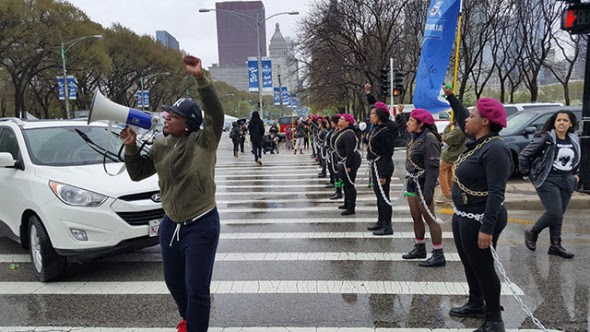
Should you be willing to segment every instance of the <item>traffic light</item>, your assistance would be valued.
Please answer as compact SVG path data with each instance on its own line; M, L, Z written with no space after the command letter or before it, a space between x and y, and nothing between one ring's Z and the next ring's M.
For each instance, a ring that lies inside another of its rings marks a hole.
M570 6L566 8L562 14L561 29L570 32L570 34L586 34L590 33L590 2L586 1L582 3L580 0L570 0L566 2L570 4Z
M384 100L389 96L390 86L390 70L389 66L383 66L381 70L381 95Z
M402 92L404 87L403 76L404 76L401 70L394 70L394 75L393 86L394 90L398 90L400 93L401 95L401 90Z

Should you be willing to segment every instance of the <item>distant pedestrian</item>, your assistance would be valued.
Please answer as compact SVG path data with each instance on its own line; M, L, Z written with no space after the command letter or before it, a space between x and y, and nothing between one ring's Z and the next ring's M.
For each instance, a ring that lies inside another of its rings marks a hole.
M246 125L244 121L240 126L240 152L243 153L244 153L244 146L246 137L248 133L248 130Z
M285 145L288 150L290 150L292 147L293 134L290 126L285 129Z
M232 141L233 145L233 154L235 158L238 158L239 146L241 140L241 136L240 132L241 132L240 128L237 122L233 121L235 122L232 122L232 128L230 132L229 136Z
M301 155L302 153L303 155L304 142L306 134L305 127L301 120L297 120L297 124L295 128L296 132L294 134L296 141L294 149L294 154L297 154L297 150L299 150Z
M250 134L250 138L252 145L252 152L255 158L255 162L259 165L262 165L261 159L262 157L262 144L265 131L264 124L260 117L259 113L255 110L252 114L250 122L248 128Z
M540 232L545 228L549 228L551 245L547 254L555 255L565 258L573 258L574 254L563 248L561 244L561 234L563 222L563 217L571 197L576 188L579 181L578 168L581 157L579 138L575 133L578 127L577 119L574 114L568 111L558 111L549 118L540 132L535 135L531 143L519 154L519 170L524 175L529 175L545 208L545 212L529 230L525 231L525 245L532 251L536 250L536 243Z

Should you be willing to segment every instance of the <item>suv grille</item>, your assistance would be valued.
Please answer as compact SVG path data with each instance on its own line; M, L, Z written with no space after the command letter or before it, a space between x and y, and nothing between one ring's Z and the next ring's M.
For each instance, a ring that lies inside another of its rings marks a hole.
M119 197L119 199L120 199L124 201L131 201L144 200L151 199L152 195L159 193L159 191L154 191L150 192L147 192L135 194L128 195Z
M165 213L163 209L157 209L155 210L151 210L135 212L117 212L118 215L130 225L147 225L150 220L161 219L163 218Z

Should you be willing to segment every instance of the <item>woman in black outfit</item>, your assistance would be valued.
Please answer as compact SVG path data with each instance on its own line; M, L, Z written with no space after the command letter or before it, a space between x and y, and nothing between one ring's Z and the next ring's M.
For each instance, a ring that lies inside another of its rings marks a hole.
M469 300L464 306L451 308L450 315L464 317L480 317L485 315L485 322L476 332L505 332L501 315L500 296L501 284L495 270L490 245L496 247L499 236L507 223L507 212L503 204L506 184L510 175L511 161L510 151L498 135L499 131L506 126L506 113L501 103L491 98L481 98L470 113L453 94L451 89L443 88L460 127L470 140L466 143L467 150L458 158L453 167L454 171L452 198L455 208L452 223L455 244L464 267L469 288Z
M258 165L262 165L261 159L262 157L262 143L265 130L263 121L262 121L258 112L254 111L252 114L250 122L248 126L248 130L250 134L250 137L252 145L252 152L255 157L255 161Z
M319 178L323 178L327 176L326 171L327 166L326 161L326 155L325 144L326 138L328 131L329 126L329 122L325 121L323 117L317 119L319 126L317 137L317 153L321 169L320 173L318 175Z
M344 205L338 207L344 210L341 214L342 216L355 214L356 192L354 181L355 181L357 172L361 164L361 158L360 154L357 150L357 138L354 129L355 118L350 114L341 114L338 124L340 131L335 141L336 153L338 157L338 177L344 182Z
M335 188L335 193L329 199L333 200L342 198L342 188L339 184L338 173L338 162L335 145L336 139L339 133L338 123L340 118L340 114L337 114L330 117L331 129L328 134L326 138L327 149L328 169L330 173L330 182Z
M548 119L541 131L534 136L532 141L519 155L519 169L522 175L529 175L545 208L545 212L536 222L530 230L525 231L525 244L530 251L535 251L538 234L545 228L549 227L551 244L547 253L565 258L573 258L574 254L569 252L561 246L561 231L564 214L572 194L576 189L579 178L577 174L581 155L579 139L575 133L578 127L577 120L574 114L568 111L558 111Z
M390 120L390 114L389 109L386 104L379 102L368 92L367 96L369 104L371 108L370 117L370 121L374 126L369 135L367 149L367 159L369 162L372 186L377 199L378 215L378 220L376 224L367 228L375 235L389 235L393 234L392 221L392 208L385 200L382 195L380 187L381 187L386 198L390 203L390 186L391 180L394 170L394 165L392 160L394 149L394 141L399 134L397 124ZM374 168L376 168L379 176L375 173Z
M403 115L403 105L398 105L399 113L396 117L400 132L409 140L406 152L407 156L405 166L408 176L406 187L407 192L413 194L407 199L413 221L415 240L414 248L408 253L402 256L403 259L415 259L426 258L425 235L425 221L429 228L433 245L432 256L418 265L425 267L437 267L446 265L446 260L443 251L441 226L434 218L433 196L439 172L439 162L442 138L437 131L432 114L423 109L414 109L411 113L407 124Z

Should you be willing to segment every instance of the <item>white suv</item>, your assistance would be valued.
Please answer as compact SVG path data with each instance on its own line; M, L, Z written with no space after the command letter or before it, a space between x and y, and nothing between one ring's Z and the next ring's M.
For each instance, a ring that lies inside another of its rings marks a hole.
M160 200L157 177L153 176L141 182L132 182L126 171L114 176L107 174L105 170L112 174L119 170L123 164L117 156L121 145L116 134L101 124L88 125L84 122L73 120L56 120L24 121L12 118L0 119L0 234L20 242L24 249L28 247L38 280L49 281L58 278L65 270L68 261L84 261L117 252L142 248L158 244L157 231L159 221L164 215Z

